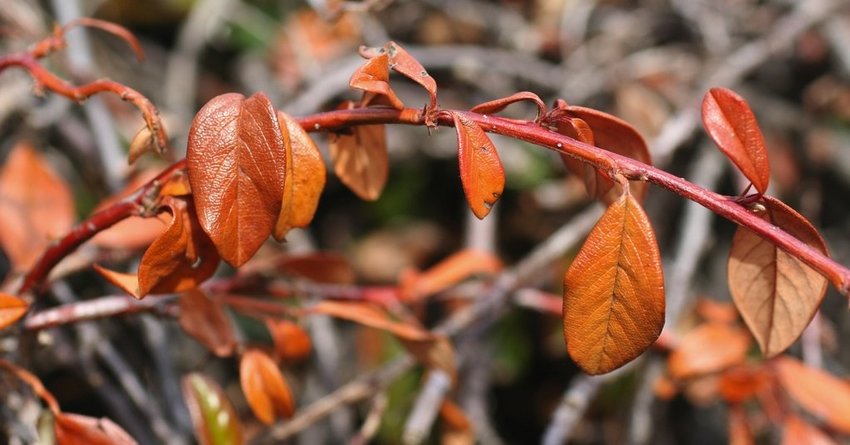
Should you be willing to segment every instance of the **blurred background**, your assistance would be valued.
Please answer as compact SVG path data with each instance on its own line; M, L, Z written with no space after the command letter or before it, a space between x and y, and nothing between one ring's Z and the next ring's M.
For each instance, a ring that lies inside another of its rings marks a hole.
M113 21L130 29L140 39L146 58L138 62L125 43L96 29L69 32L67 49L44 62L52 71L75 83L107 76L142 92L159 108L180 158L194 113L209 99L224 92L265 92L279 109L296 116L332 109L342 100L359 98L348 86L349 75L361 64L358 46L380 46L392 39L408 49L438 81L440 107L459 109L524 90L535 92L550 105L557 99L603 110L632 123L647 140L656 165L720 193L739 195L747 184L703 134L698 104L710 86L732 87L750 102L766 136L772 167L771 192L810 219L821 231L838 263L850 264L850 13L847 0L420 0L307 1L235 0L2 0L0 7L0 52L23 50L50 32L53 26L83 15ZM408 267L424 269L465 246L494 251L510 267L566 224L593 209L579 180L567 176L556 154L515 141L494 137L507 173L507 189L492 214L483 222L471 218L460 186L454 131L395 126L387 129L391 177L379 201L363 203L331 174L313 225L291 237L284 250L315 249L341 253L352 265L359 284L392 285ZM653 385L661 369L648 365L601 380L583 378L565 354L559 314L523 302L560 295L563 274L577 246L536 272L503 315L456 342L464 363L456 398L472 420L481 443L535 443L557 430L555 413L564 396L591 387L566 434L573 443L723 443L728 439L725 406L710 397L680 395L659 402ZM102 356L81 369L78 354L91 354L91 338L72 331L64 349L44 348L36 369L67 410L113 418L142 443L192 443L187 416L163 390L150 390L148 408L137 406L120 377L129 374L144 387L164 388L158 380L201 368L217 377L243 414L234 362L210 358L169 320L132 318L99 324L127 368L105 370ZM142 123L137 110L106 94L81 106L54 95L34 96L31 79L17 69L0 74L0 155L4 156L18 140L27 139L47 157L73 189L78 216L87 216L102 199L120 190L138 173L168 165L150 156L129 169L125 149ZM725 266L734 225L659 189L651 188L645 204L660 241L668 287L668 330L688 329L697 298L729 302ZM390 339L374 334L345 335L351 326L321 325L310 332L325 332L333 350L315 354L333 358L336 368L317 358L291 371L301 406L400 352ZM821 314L792 351L842 377L850 373L850 327L845 302L830 288ZM399 443L421 382L421 373L410 372L388 387L389 405L374 442ZM361 403L299 434L292 443L341 443L358 430L369 408ZM68 292L79 299L106 294L104 283L85 272L68 279ZM393 76L393 88L408 106L424 106L428 98L418 86ZM535 110L518 104L505 114L531 120ZM439 305L424 312L429 325L441 320L446 309ZM168 367L150 357L158 346L166 349ZM435 431L425 441L447 443ZM777 442L765 427L763 444ZM326 140L316 137L327 160Z

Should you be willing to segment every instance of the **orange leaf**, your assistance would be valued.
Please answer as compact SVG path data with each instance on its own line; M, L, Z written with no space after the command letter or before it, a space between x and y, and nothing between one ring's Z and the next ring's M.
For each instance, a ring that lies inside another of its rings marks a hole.
M272 232L279 215L282 201L286 163L286 149L281 126L269 100L262 92L245 99L241 94L229 93L212 98L196 115L189 134L187 153L187 168L200 224L212 240L223 259L236 268L250 259Z
M491 208L499 198L504 190L505 176L501 161L495 146L483 130L474 121L459 113L452 113L455 128L457 132L459 165L463 189L470 207L475 216L482 220L490 212Z
M746 413L741 406L731 406L729 412L729 445L755 445L755 440L749 426Z
M838 442L836 442L822 431L796 415L789 415L784 419L782 445L796 445L800 444L813 445L834 445Z
M389 57L389 64L391 69L401 74L417 83L427 91L430 99L428 108L432 109L436 108L437 100L436 96L437 88L435 80L431 77L420 63L403 48L395 42L391 41L384 47Z
M161 214L156 217L147 218L134 216L123 220L112 226L100 232L91 239L92 243L102 248L125 249L129 250L140 249L148 246L165 231L168 223L168 215ZM158 175L159 171L155 169L149 169L138 173L130 180L121 192L105 199L96 206L95 212L102 210L137 191L142 186ZM160 194L162 195L166 188L172 189L172 181L168 181L164 186Z
M288 418L294 413L294 400L283 376L274 361L265 353L257 349L249 349L241 356L240 367L240 383L248 404L256 417L264 423L270 426L279 415Z
M732 404L741 403L753 397L764 388L770 382L763 366L737 366L722 372L718 385L718 389L721 395L726 402Z
M28 309L28 305L24 300L12 295L0 293L0 331L13 324L18 320L25 315Z
M799 405L808 412L822 420L832 428L845 434L850 434L850 384L824 371L809 367L794 359L786 356L775 358L775 365L780 382L789 396Z
M355 271L345 257L337 254L321 252L296 255L282 256L278 259L276 266L282 274L298 276L319 283L342 284L353 284L356 279Z
M351 134L345 134L331 133L329 140L329 150L335 173L343 183L362 199L369 201L377 200L385 185L388 177L389 165L384 125L368 125L351 128Z
M682 339L678 346L668 357L668 369L672 377L679 379L686 379L698 375L707 374L717 372L744 361L750 344L750 338L746 330L719 323L705 323L688 332Z
M312 342L307 331L297 324L287 320L282 320L266 319L266 325L273 340L276 353L284 363L295 363L302 362L308 358L312 349Z
M652 228L641 206L630 194L626 193L619 200L612 203L597 223L566 273L564 284L564 333L569 353L579 366L589 374L601 374L617 368L637 357L658 338L664 323L665 295L660 255Z
M733 91L723 88L712 88L705 95L702 104L702 118L705 129L720 149L752 183L760 194L764 194L768 186L770 175L770 167L763 136L753 113L746 101Z
M740 226L733 239L727 270L729 285L734 302L765 356L771 357L783 351L797 339L814 316L825 294L828 280L798 259L779 249L773 244ZM762 203L765 209L760 216L807 244L827 254L826 245L817 231L807 220L785 204L773 198L763 197Z
M465 249L448 257L424 273L408 274L408 278L402 280L401 287L402 295L409 300L417 300L443 291L476 274L496 275L502 268L502 263L496 256L491 253L469 249Z
M140 300L145 295L142 295L139 289L139 280L137 274L124 273L111 270L103 267L97 264L92 264L94 270L110 283L133 297Z
M0 244L11 262L14 270L24 271L30 268L52 239L58 238L68 232L73 225L75 217L74 202L71 192L65 182L50 166L42 156L28 142L20 142L13 147L0 171L0 221L4 222L0 235Z
M278 118L282 129L286 129L284 136L284 141L288 138L289 142L286 146L286 164L282 205L274 230L273 235L276 240L282 241L289 230L295 227L307 227L311 221L318 205L319 198L326 182L326 169L318 148L311 138L294 119L282 112L278 111Z
M197 440L200 445L239 445L244 443L242 428L238 417L231 403L217 383L202 374L192 373L182 378L182 390L184 399L189 409Z
M735 323L739 316L738 311L732 303L724 301L720 301L706 297L699 297L696 302L695 311L701 318L708 322L715 323L720 323L731 324Z
M135 440L119 426L107 418L96 418L74 414L64 413L59 413L55 419L54 430L55 428L56 441L57 445L110 445L137 444Z
M355 71L350 80L349 85L353 88L359 89L365 92L362 103L366 104L376 95L382 95L386 97L393 108L400 110L404 108L404 105L389 85L389 58L387 54L383 53L369 60Z
M483 114L494 114L503 110L508 106L514 103L522 101L531 101L537 106L537 118L539 119L546 111L546 107L540 97L534 93L525 91L514 94L510 96L490 101L477 105L470 109L471 112Z
M221 305L207 297L205 293L198 289L194 289L182 294L179 299L180 307L179 323L182 329L218 357L226 357L232 355L236 347L236 342L230 320Z

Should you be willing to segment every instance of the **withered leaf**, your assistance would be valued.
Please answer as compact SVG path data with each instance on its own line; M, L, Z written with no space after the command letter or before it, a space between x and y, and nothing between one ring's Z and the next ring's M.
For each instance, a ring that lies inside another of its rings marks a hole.
M329 141L329 150L335 173L344 184L362 199L369 201L377 200L381 193L388 179L389 165L384 125L368 125L351 128L351 134L331 133Z
M404 108L404 105L389 85L389 57L387 53L383 53L370 59L362 66L355 71L350 80L349 85L353 88L359 89L364 91L363 103L369 103L374 95L380 95L385 96L393 108L400 110Z
M505 181L505 176L502 164L495 146L483 130L473 121L462 114L454 112L452 115L457 133L459 166L463 189L472 212L480 219L484 218L501 195L504 189Z
M205 293L198 289L193 289L182 294L179 301L180 307L179 323L182 329L218 357L225 357L232 355L237 345L230 320L221 305L207 297Z

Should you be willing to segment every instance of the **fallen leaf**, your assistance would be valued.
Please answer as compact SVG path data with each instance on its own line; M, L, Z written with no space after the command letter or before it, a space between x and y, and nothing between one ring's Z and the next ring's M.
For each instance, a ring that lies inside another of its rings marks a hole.
M801 261L745 228L739 227L733 239L727 269L729 286L734 302L765 356L774 356L785 350L798 338L814 316L825 294L828 280ZM827 251L825 243L815 228L803 217L782 202L770 197L763 197L762 204L765 210L758 215L826 255Z
M850 434L850 384L822 370L809 367L795 359L782 355L774 360L775 367L780 382L786 393L800 406L808 412L823 421L832 428L844 434Z
M241 424L235 410L223 391L215 381L199 373L193 373L183 377L181 381L183 396L189 410L195 432L196 439L200 445L239 445L244 443L244 439Z
M265 353L257 349L248 349L243 354L240 361L240 383L249 406L256 417L267 425L271 425L279 417L290 418L294 412L294 400L283 376L274 361Z
M182 329L218 357L227 357L233 354L237 345L230 319L220 304L207 297L205 293L198 289L194 289L184 293L179 297L180 313L178 320Z
M724 324L718 323L704 323L689 331L682 339L677 348L672 351L668 358L668 370L673 378L686 379L698 375L714 373L743 362L746 358L750 343L750 337L745 330Z
M452 115L457 133L459 165L463 189L472 212L480 219L484 218L503 193L505 182L505 176L502 164L495 146L483 130L473 121L462 114L453 111Z
M264 94L258 93L246 99L241 94L229 93L212 98L197 114L190 129L187 151L187 169L200 224L212 240L222 258L234 267L239 267L250 259L272 232L281 210L286 164L286 148L281 126L272 104Z
M590 374L606 373L621 366L637 357L658 338L664 323L665 297L660 255L651 225L641 206L631 194L626 193L619 200L612 203L597 223L565 274L564 287L564 334L569 354L584 371Z
M709 135L720 149L752 183L761 195L766 192L770 177L770 167L763 136L753 113L746 101L733 91L723 88L712 88L705 95L702 104L702 118L704 127Z
M97 418L67 413L58 413L55 419L54 428L57 445L120 445L137 443L130 435L119 426L107 418Z
M0 330L7 328L13 324L25 315L28 309L28 304L22 299L18 297L0 292Z

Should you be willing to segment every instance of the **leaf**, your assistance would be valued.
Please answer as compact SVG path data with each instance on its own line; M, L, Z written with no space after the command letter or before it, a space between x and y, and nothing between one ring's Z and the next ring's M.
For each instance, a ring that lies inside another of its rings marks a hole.
M308 226L314 216L320 196L326 181L326 171L324 163L318 148L303 128L290 116L278 110L278 117L281 128L285 130L284 141L288 135L289 142L286 146L286 165L282 203L281 208L273 233L274 238L278 241L282 241L289 230L296 227L304 228Z
M724 324L718 323L704 323L688 332L682 339L678 347L672 351L668 358L668 370L672 377L679 379L686 379L694 376L718 372L731 366L744 362L750 343L750 337L745 330Z
M492 253L470 249L465 249L450 256L423 273L418 273L414 271L410 271L405 274L400 285L403 298L408 301L422 299L445 290L476 274L494 275L502 270L502 262Z
M189 410L198 443L202 445L239 445L244 443L242 428L238 417L233 407L223 391L216 382L199 373L193 373L183 377L181 381L183 396Z
M21 298L8 294L0 292L0 330L7 328L16 322L25 315L28 309L28 304Z
M240 363L240 381L243 392L250 407L255 416L266 425L270 425L280 416L288 418L294 414L294 400L283 376L274 361L263 352L257 349L249 349L243 353Z
M390 41L385 47L387 53L389 57L389 64L391 69L401 74L417 83L425 89L428 93L430 98L428 108L432 110L436 108L437 104L437 88L436 81L430 76L422 65L411 55L403 48L394 41Z
M25 271L31 268L40 255L52 240L64 235L72 228L75 218L74 201L69 187L29 142L19 142L13 147L0 171L0 221L4 222L0 235L0 244L8 257L15 271Z
M755 445L755 440L750 429L746 413L741 406L731 406L729 410L729 445Z
M781 356L774 360L775 367L779 380L785 391L796 403L811 414L820 419L832 428L844 434L850 434L850 384L824 371L809 367L798 361L787 356Z
M130 435L119 426L107 418L97 418L67 413L57 413L54 427L57 445L113 445L134 444L138 443Z
M286 164L286 148L277 115L268 98L260 92L246 99L240 94L231 93L218 96L209 101L197 114L190 129L187 151L187 169L200 224L212 240L223 259L234 267L239 267L250 259L272 232L280 212L283 193Z
M658 338L664 323L665 297L660 255L652 228L642 208L632 195L626 193L619 200L612 203L597 223L566 273L564 283L564 334L570 356L588 374L599 374L609 372L636 358Z
M179 323L182 329L218 357L227 357L233 354L237 345L230 320L221 305L207 297L205 293L198 289L194 289L182 294L179 300L180 308Z
M782 445L796 445L800 444L813 445L836 445L835 441L819 429L809 423L798 416L792 414L785 417L783 427Z
M546 113L546 107L540 97L534 93L525 91L522 92L515 93L510 96L490 101L477 105L470 109L471 112L482 114L494 114L503 110L508 106L514 103L522 101L531 101L537 106L537 120Z
M279 272L284 274L297 276L317 283L340 284L354 284L356 277L355 271L347 259L341 255L324 252L318 252L296 255L280 256L276 265Z
M764 194L767 190L770 177L770 167L763 136L753 113L746 101L733 91L723 88L712 88L705 95L702 104L702 118L704 127L709 135L724 154L731 160L753 185L760 194Z
M274 344L275 352L280 359L285 363L297 363L302 362L308 358L312 350L312 342L309 335L305 329L293 322L286 320L282 320L266 319L266 325L271 335Z
M734 404L742 403L753 397L765 388L770 383L770 379L763 366L750 366L745 365L733 367L723 372L718 383L718 389L720 394L727 403Z
M148 246L166 230L169 221L167 214L161 214L154 217L140 217L134 216L120 221L116 224L98 233L91 239L92 243L101 248L135 250ZM151 168L140 172L130 179L122 191L101 201L93 212L101 211L136 192L142 186L155 178L160 170ZM171 180L163 185L163 191L166 187L171 188Z
M733 239L727 269L728 281L733 300L765 356L769 357L777 355L788 347L797 339L814 316L825 294L827 282L825 278L800 260L783 251L747 229L739 227ZM762 197L761 203L765 210L759 214L764 219L779 227L803 242L827 254L825 243L815 228L803 217L782 202L770 197Z
M341 181L362 199L369 201L377 200L386 184L388 177L389 165L384 125L368 125L351 128L351 134L330 133L329 142L329 149L334 171Z
M459 113L453 112L452 115L457 133L459 164L461 178L463 189L472 212L480 219L484 218L501 195L504 189L505 181L505 176L501 161L494 145L487 135L474 121Z
M393 108L400 110L404 108L404 105L389 85L389 57L385 52L369 60L355 71L350 80L349 85L353 88L359 89L365 92L363 100L364 104L369 102L374 95L382 95L386 97Z

